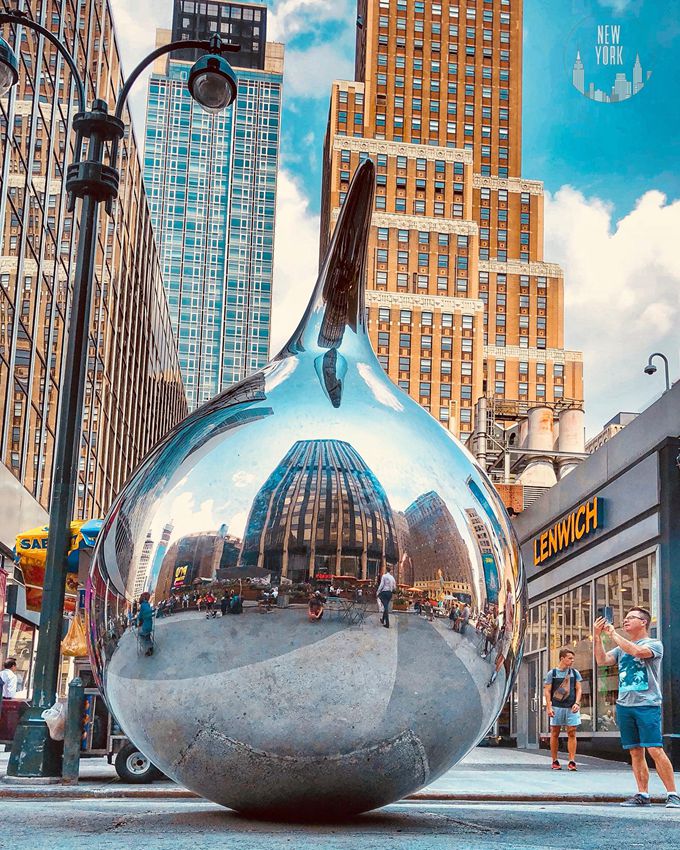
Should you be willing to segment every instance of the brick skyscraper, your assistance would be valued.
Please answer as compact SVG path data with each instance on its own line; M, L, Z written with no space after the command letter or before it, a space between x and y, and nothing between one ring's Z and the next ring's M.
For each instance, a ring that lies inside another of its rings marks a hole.
M367 297L371 338L384 367L392 379L463 439L473 431L473 406L484 393L512 419L536 404L582 404L582 355L564 350L564 283L561 268L543 259L543 184L521 178L522 0L358 0L356 82L334 81L324 153L321 244L323 255L352 175L361 158L371 156L377 164L377 193L369 251Z

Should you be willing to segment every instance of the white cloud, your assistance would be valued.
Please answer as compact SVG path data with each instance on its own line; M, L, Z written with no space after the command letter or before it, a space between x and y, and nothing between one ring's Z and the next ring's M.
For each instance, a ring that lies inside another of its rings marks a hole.
M267 39L273 41L284 41L301 32L308 30L313 31L315 23L330 21L353 21L356 8L355 0L279 0L279 2L272 3L267 21Z
M318 275L319 217L310 212L308 199L288 171L281 170L278 177L273 292L271 354L275 355L287 341L295 329L306 307Z
M165 0L111 0L116 38L121 55L122 66L127 77L133 69L156 45L156 28L171 27L172 3ZM148 70L135 84L130 96L129 105L138 144L143 147L145 125L147 90L147 82L152 70Z
M295 97L321 98L329 99L332 82L337 79L354 79L354 67L353 58L343 49L342 45L331 45L326 43L301 51L290 50L286 56L284 87L287 95Z
M659 373L651 379L642 372L651 351L663 351L670 359L672 377L678 377L678 355L677 332L680 283L680 201L671 202L659 191L648 191L623 219L613 222L611 205L597 198L589 198L566 185L553 196L545 194L546 258L562 264L565 274L565 347L584 351L584 377L588 431L592 436L617 411L643 409L663 388L663 378Z
M600 5L613 9L616 12L621 12L627 9L631 4L633 0L599 0Z

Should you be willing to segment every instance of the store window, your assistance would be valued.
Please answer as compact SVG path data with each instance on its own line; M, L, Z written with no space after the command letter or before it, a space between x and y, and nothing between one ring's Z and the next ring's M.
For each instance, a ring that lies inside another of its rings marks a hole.
M35 630L33 626L21 621L14 617L9 618L10 624L6 655L7 658L14 657L18 663L15 672L17 676L17 698L26 699L30 693L34 655L34 642Z
M650 611L652 618L650 626L650 636L656 637L658 632L656 584L657 580L656 559L654 554L650 554L597 579L595 583L595 605L597 610L607 606L612 609L613 620L615 627L620 628L626 612L635 606L640 606ZM603 732L617 731L615 707L618 691L618 666L606 667L597 667L597 714L596 731Z
M574 666L582 675L581 718L582 722L579 732L593 731L593 666L591 588L589 582L549 601L548 619L550 631L548 670L556 667L559 662L559 651L563 646L573 649L575 656ZM544 714L544 723L548 722Z

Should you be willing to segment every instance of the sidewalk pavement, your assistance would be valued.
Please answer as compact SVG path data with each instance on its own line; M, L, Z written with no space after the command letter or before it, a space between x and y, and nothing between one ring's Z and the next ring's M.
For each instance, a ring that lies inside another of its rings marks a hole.
M406 799L412 801L515 802L614 803L630 797L636 790L630 767L626 763L610 761L587 756L577 756L578 771L574 774L566 770L566 758L561 753L562 771L552 771L549 752L542 750L524 750L496 747L477 747L459 764L427 787ZM168 780L145 785L123 784L104 758L82 759L79 785L39 784L25 780L18 784L4 780L9 754L0 752L0 799L42 799L124 798L168 800L197 797L193 792ZM649 785L652 799L660 802L665 799L664 787L653 771ZM676 781L680 787L680 774L676 774Z

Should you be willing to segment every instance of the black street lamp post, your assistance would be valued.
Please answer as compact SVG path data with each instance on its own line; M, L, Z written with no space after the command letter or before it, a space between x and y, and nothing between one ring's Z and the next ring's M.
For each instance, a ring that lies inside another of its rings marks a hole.
M216 35L209 41L189 40L170 43L155 50L139 63L120 92L114 115L109 115L106 101L96 98L87 110L85 87L73 57L52 32L30 19L25 12L0 13L0 23L32 29L55 46L70 68L77 90L79 112L73 118L73 128L76 132L75 161L67 168L66 183L69 211L73 211L78 198L82 199L70 321L60 393L49 519L49 532L39 634L34 671L33 697L16 730L7 772L12 777L61 777L61 756L49 736L42 712L54 702L57 690L70 527L73 513L80 447L80 433L87 360L89 318L92 295L100 204L104 202L109 213L118 194L120 176L117 167L118 144L124 135L123 110L132 85L143 71L159 56L193 47L207 52L195 62L189 77L189 88L192 96L206 111L217 112L231 105L238 94L236 76L222 53L239 51L239 45L226 44ZM6 41L0 37L0 97L8 93L18 80L18 63L15 53ZM107 142L110 146L109 165L104 162ZM82 150L88 139L86 155Z

